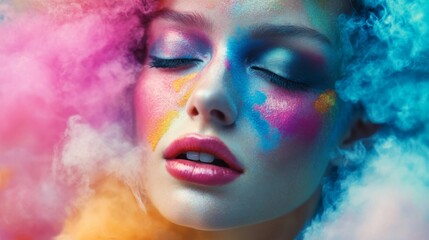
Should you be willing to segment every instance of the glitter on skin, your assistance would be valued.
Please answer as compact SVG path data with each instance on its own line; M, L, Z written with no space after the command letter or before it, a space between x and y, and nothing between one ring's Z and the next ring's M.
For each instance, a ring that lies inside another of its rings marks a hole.
M188 82L196 77L198 73L192 73L177 79L173 82L173 88L175 92L179 92L184 86Z
M252 94L242 94L243 102L246 106L242 107L243 111L243 115L248 116L251 121L252 127L260 136L264 136L258 141L261 148L267 151L274 149L278 146L279 140L281 139L281 135L277 129L271 127L268 121L264 117L260 111L255 110L267 101L267 97L264 92L258 91ZM231 53L242 51L234 49L240 49L245 47L241 39L233 37L228 43L228 54L227 61L225 62L227 69L232 77L232 82L237 91L243 93L251 92L250 87L250 81L241 81L245 77L247 73L241 69L241 63L239 58ZM240 36L245 35L240 28L236 28L236 36Z
M162 137L168 130L174 119L178 117L179 114L177 110L171 110L163 117L159 120L155 121L157 126L152 129L147 137L149 143L151 144L152 150L156 150L155 149L159 141ZM193 73L186 75L175 80L174 80L171 86L175 92L180 92L184 87L188 83L196 77L198 73ZM177 106L181 107L185 106L195 87L194 83L186 92L177 102Z
M10 180L12 174L10 170L5 168L0 168L0 190L2 190L6 188Z
M267 99L263 104L257 105L254 109L261 113L264 118L272 128L278 129L282 137L295 136L299 137L308 142L314 141L322 127L321 125L322 117L314 108L314 102L311 98L315 99L317 97L306 96L302 96L301 93L296 93L286 92L282 89L276 89L270 90L267 95Z
M179 115L178 111L170 111L164 116L162 120L160 120L154 130L147 136L149 144L150 142L153 151L155 149L159 141L169 128L173 120L177 118Z
M257 109L267 101L267 97L262 91L257 91L255 95L253 100L254 104L253 108L251 110L247 111L253 121L253 127L260 135L265 137L260 142L261 148L268 151L276 148L281 138L279 131L271 126L260 111L254 111Z
M318 99L314 102L314 106L317 111L322 114L329 112L336 103L336 95L335 91L331 90L328 90L320 95Z

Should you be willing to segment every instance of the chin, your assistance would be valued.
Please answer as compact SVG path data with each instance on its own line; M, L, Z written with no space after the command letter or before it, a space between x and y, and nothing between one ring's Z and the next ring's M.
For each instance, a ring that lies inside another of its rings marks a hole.
M170 204L174 201L164 201L156 203L152 203L157 210L163 217L166 220L177 225L197 230L208 231L218 231L236 228L246 225L252 224L252 220L255 220L244 214L237 212L232 212L226 208L223 208L219 206L204 207L203 204L192 204L196 202L177 201L175 198L174 204Z
M204 211L196 212L195 209L190 211L185 209L179 211L179 208L171 209L163 209L162 207L157 209L163 217L168 221L177 225L197 230L208 231L216 231L234 228L242 225L242 223L233 220L231 215L224 212L223 216L220 216L221 213L213 214L212 211Z

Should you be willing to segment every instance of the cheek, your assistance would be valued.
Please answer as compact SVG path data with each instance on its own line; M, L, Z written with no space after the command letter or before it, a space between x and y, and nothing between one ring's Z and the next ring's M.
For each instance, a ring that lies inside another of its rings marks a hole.
M178 117L180 109L184 107L193 90L194 86L193 80L197 74L193 73L182 77L168 79L163 76L152 75L148 76L142 75L140 82L137 87L136 94L135 108L138 133L139 139L148 142L152 150L154 150L162 136L167 132L174 120Z
M294 93L280 89L274 89L266 92L266 99L263 104L255 105L254 109L260 112L260 113L270 126L278 130L282 138L290 138L301 139L307 143L315 141L321 133L326 116L330 111L335 102L331 97L332 93L327 94L325 93L319 96L311 93Z

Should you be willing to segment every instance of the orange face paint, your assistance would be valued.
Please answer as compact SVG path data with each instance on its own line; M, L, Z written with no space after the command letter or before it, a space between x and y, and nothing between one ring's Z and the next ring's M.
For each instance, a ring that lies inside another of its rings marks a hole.
M335 91L331 90L329 90L321 94L315 102L314 105L315 108L319 113L324 114L330 111L332 107L336 104L336 95Z
M159 141L169 128L173 120L178 117L179 113L176 111L169 111L163 118L157 122L157 125L154 130L149 133L147 139L148 137L148 141L151 145L152 150L156 150L155 149Z
M155 121L155 128L151 129L147 137L150 144L153 151L155 149L159 141L162 137L168 130L170 126L174 119L178 117L179 113L179 109L175 108L177 109L170 110L161 118ZM197 73L193 73L186 75L177 79L173 81L171 86L174 91L178 93L185 89L189 82L194 79L197 75ZM176 94L178 98L177 103L177 107L181 107L185 106L194 89L194 85L193 83L184 94Z

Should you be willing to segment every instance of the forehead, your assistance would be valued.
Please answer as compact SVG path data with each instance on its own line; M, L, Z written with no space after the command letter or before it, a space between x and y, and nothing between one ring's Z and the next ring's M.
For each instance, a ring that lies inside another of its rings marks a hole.
M332 40L336 38L336 20L339 14L344 10L340 0L331 1L323 0L266 0L262 1L258 0L207 0L203 1L199 0L166 0L162 2L161 7L170 9L181 12L189 12L201 14L212 22L215 30L220 28L224 29L237 30L237 28L266 23L280 25L293 25L302 26L315 29L325 35Z

